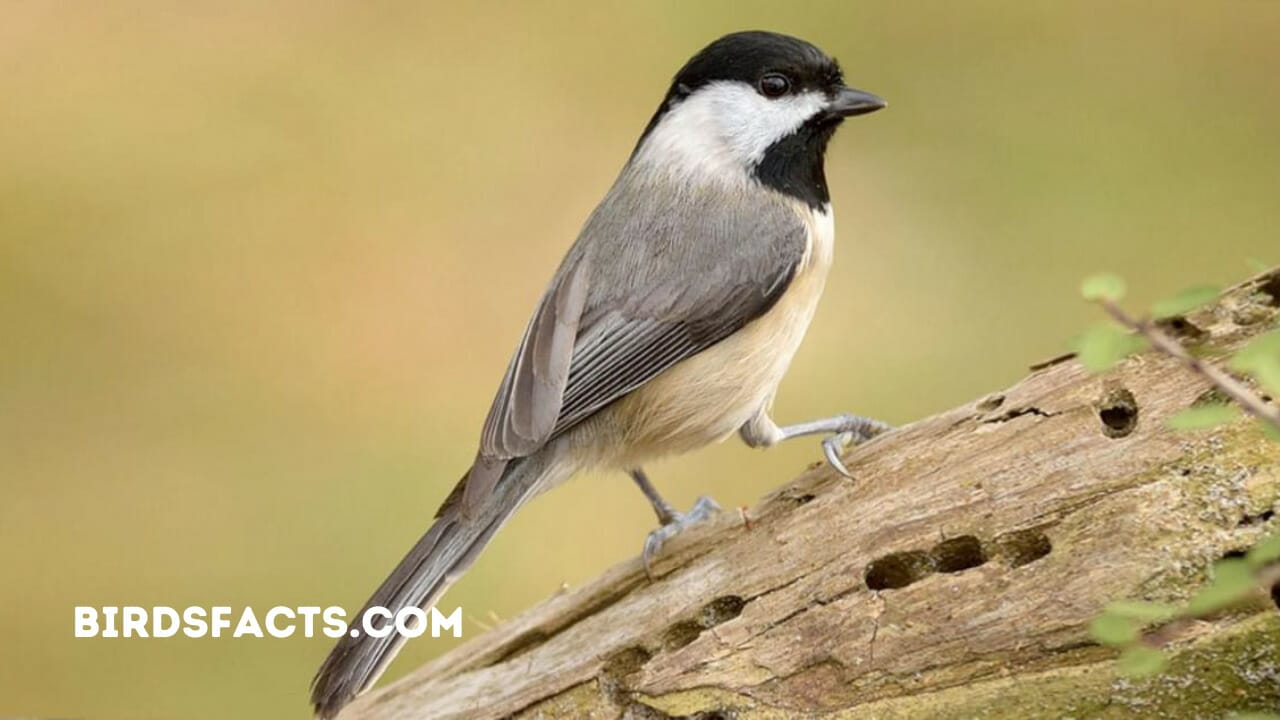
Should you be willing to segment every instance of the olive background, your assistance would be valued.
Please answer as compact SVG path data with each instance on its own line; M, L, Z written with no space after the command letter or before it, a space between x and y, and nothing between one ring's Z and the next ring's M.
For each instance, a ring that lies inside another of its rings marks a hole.
M617 173L675 71L698 48L727 31L762 27L803 36L841 59L849 83L889 99L888 110L846 122L829 151L828 172L837 213L837 260L820 310L775 405L781 423L851 410L902 424L1016 382L1030 364L1060 353L1097 314L1077 297L1080 278L1103 268L1129 278L1135 310L1191 284L1242 280L1257 262L1280 262L1280 2L1249 1L707 2L176 2L115 0L97 3L0 2L0 661L0 714L98 718L307 718L306 687L330 639L74 639L74 605L344 606L354 611L420 533L472 457L484 413L535 300L576 230ZM463 607L468 635L638 553L653 515L623 475L585 476L524 508L441 605ZM732 441L650 468L659 486L682 507L706 492L728 507L747 505L821 456L814 438L759 452ZM456 641L414 640L387 676L399 676Z

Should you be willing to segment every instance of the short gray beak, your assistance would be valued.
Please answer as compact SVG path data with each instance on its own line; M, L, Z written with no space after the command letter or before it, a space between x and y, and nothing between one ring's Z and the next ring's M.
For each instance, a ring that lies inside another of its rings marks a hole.
M887 102L878 96L859 90L842 86L838 90L826 109L830 115L842 117L850 117L870 113L882 109L887 106Z

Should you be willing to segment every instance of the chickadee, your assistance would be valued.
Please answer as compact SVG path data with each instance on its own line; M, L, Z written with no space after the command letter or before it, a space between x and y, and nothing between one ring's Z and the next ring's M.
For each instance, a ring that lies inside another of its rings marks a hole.
M475 462L441 506L433 524L365 604L395 613L409 607L429 608L469 567L493 536L524 502L585 469L627 470L653 505L662 526L645 542L645 565L664 539L717 508L705 497L688 513L678 513L658 495L641 468L650 460L699 448L737 432L749 447L766 447L798 435L826 434L826 458L841 471L839 444L876 435L888 426L850 414L780 428L768 415L774 395L815 311L833 258L833 219L823 162L827 144L842 120L886 107L880 97L845 86L838 63L810 43L785 35L757 31L728 34L701 50L680 70L611 189L590 216L533 313L488 414ZM385 637L343 636L320 668L312 684L312 701L320 718L329 718L376 681L405 640L394 631Z

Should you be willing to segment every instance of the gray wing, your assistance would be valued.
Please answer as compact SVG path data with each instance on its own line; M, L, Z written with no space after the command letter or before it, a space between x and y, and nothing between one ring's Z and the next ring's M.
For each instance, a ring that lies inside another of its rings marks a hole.
M482 434L481 456L504 460L525 456L542 446L551 435L558 417L562 398L570 373L574 347L586 298L586 274L580 262L568 263L539 304L511 361L489 414Z
M746 206L732 192L677 195L663 186L627 189L625 175L593 214L538 307L511 362L485 424L479 458L489 458L495 472L472 472L463 491L465 504L472 507L490 493L506 460L527 455L675 364L710 347L766 312L782 294L804 257L807 245L806 226L794 208L781 198ZM624 198L644 198L643 207Z

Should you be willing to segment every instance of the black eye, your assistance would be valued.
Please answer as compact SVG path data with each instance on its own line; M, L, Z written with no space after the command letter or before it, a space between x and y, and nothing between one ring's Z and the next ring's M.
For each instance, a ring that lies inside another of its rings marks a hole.
M790 91L791 87L791 81L784 75L776 73L771 73L762 77L759 82L759 91L763 96L774 98L784 95Z

